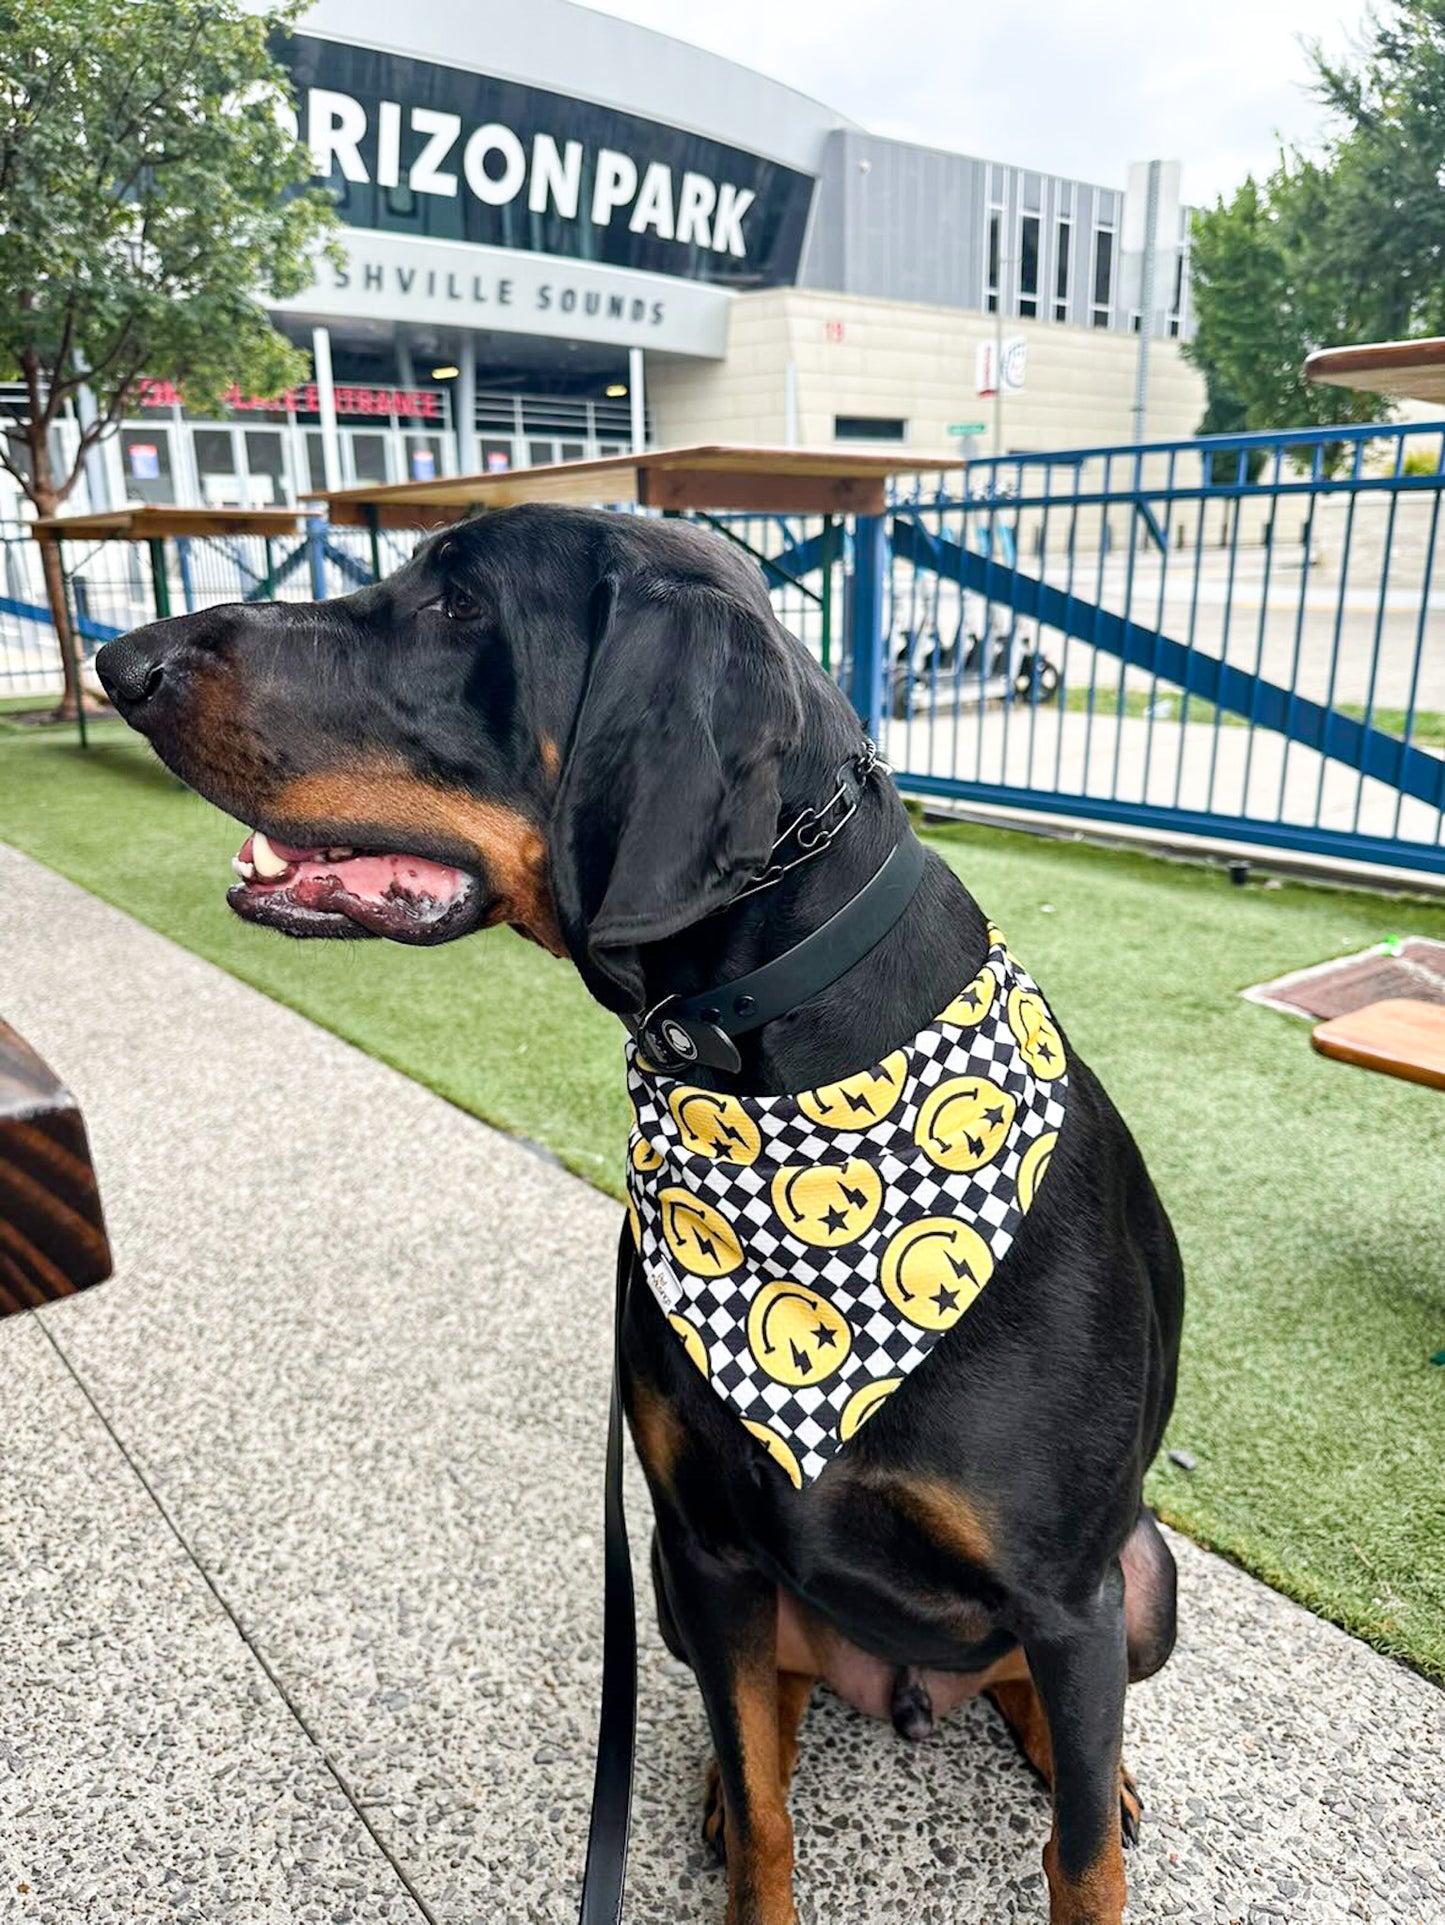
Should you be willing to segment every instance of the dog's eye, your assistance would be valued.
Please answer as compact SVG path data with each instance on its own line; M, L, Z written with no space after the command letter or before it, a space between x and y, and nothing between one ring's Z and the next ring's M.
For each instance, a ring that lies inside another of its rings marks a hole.
M459 621L467 621L473 619L481 612L479 601L460 585L450 585L446 591L444 599L444 610L448 620Z

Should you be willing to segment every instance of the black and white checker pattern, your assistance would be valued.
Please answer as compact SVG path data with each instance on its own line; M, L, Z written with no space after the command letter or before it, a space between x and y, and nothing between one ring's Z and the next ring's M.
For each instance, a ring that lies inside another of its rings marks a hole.
M914 1325L889 1299L879 1282L883 1253L898 1232L922 1217L955 1218L983 1237L996 1265L1003 1260L1023 1219L1018 1179L1025 1154L1040 1137L1060 1130L1066 1113L1067 1072L1045 1081L1034 1075L1009 1024L1010 992L1039 993L995 930L984 970L994 979L990 1005L977 1025L937 1018L903 1049L907 1067L900 1096L883 1119L860 1129L828 1128L809 1118L792 1095L735 1097L762 1141L754 1162L734 1164L688 1147L668 1101L687 1085L640 1068L634 1044L627 1045L627 1076L634 1117L627 1174L644 1272L661 1305L702 1338L711 1385L743 1420L766 1427L790 1452L804 1484L819 1475L841 1443L839 1424L852 1399L871 1382L904 1379L948 1332ZM775 1279L788 1279L823 1297L847 1323L852 1343L843 1364L823 1381L796 1386L776 1381L754 1355L748 1339L748 1312L756 1295ZM772 1205L772 1182L781 1166L841 1166L856 1160L871 1164L882 1183L882 1203L863 1234L837 1248L818 1247L793 1235ZM981 1169L959 1173L942 1168L914 1139L919 1113L932 1091L947 1079L985 1076L1016 1099L1017 1108L999 1150ZM663 1232L661 1193L681 1188L722 1216L742 1248L743 1262L725 1277L698 1277L678 1261ZM639 1172L638 1160L661 1163Z

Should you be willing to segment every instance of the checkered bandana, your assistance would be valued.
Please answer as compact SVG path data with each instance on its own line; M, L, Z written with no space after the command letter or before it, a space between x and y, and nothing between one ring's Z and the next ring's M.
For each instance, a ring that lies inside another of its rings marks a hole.
M634 1117L628 1172L631 1224L647 1280L692 1363L799 1488L809 1482L966 1312L1007 1252L1044 1176L1065 1115L1067 1082L1064 1046L1045 1001L991 924L989 957L976 977L917 1037L875 1066L829 1085L791 1095L738 1096L702 1090L651 1072L629 1042L626 1067Z

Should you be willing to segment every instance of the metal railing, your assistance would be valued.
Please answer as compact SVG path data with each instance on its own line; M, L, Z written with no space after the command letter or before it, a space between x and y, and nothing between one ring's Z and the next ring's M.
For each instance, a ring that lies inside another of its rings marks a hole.
M846 688L908 793L1445 872L1445 591L1439 583L1442 423L1215 438L975 460L961 492L924 484L896 489L886 516L694 515L761 566L780 619ZM140 621L224 601L327 598L389 573L412 553L418 534L331 529L315 520L298 540L198 539L157 545L65 543L69 593L83 652ZM15 524L0 531L0 698L58 692L61 674L34 542Z
M209 536L146 543L102 540L65 541L60 545L68 604L82 668L103 642L155 619L237 601L326 599L366 584L373 578L366 535L356 530L332 529L316 518L301 537ZM39 547L24 523L0 523L0 699L58 697L63 685L60 651L48 606Z
M852 691L907 789L919 793L1445 871L1445 595L1437 571L1442 496L1441 423L1207 439L975 461L963 497L899 493L886 524L874 528L878 649L863 662Z

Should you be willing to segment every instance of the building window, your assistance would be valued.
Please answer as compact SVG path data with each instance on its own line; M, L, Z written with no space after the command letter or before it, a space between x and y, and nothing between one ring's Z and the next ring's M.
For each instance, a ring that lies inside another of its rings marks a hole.
M1068 317L1068 305L1072 225L1070 219L1062 218L1057 222L1056 239L1056 262L1054 316L1055 321L1066 321Z
M997 312L999 306L1000 276L1001 210L993 209L989 215L986 278L986 308L989 313Z
M1185 255L1182 246L1176 254L1174 288L1168 319L1168 332L1171 337L1176 337L1180 334L1184 285Z
M1108 327L1111 316L1114 236L1111 230L1101 229L1096 233L1092 298L1093 306L1093 324L1097 327Z
M866 416L839 415L834 418L834 440L871 441L902 443L907 442L907 421L901 418Z
M1025 317L1036 317L1038 310L1040 220L1038 214L1027 214L1022 218L1021 229L1019 314Z

